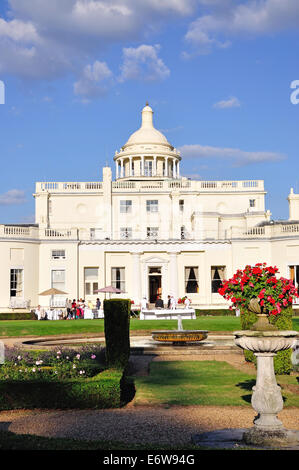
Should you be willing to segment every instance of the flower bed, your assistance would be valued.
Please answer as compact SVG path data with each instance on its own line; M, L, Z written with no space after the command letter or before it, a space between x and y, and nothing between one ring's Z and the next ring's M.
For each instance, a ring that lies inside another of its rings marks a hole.
M104 369L103 361L103 352L99 346L87 346L77 350L63 349L52 351L22 351L15 348L6 350L6 361L0 368L0 409L37 408L104 408L119 407L121 403L121 386L123 371L115 369Z

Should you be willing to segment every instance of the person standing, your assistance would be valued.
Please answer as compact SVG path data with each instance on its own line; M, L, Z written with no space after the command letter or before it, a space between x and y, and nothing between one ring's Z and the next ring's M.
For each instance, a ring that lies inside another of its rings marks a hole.
M175 310L176 306L176 304L175 300L173 296L171 296L170 301L170 308L171 310Z
M100 310L101 306L101 302L99 298L97 298L96 301L96 309L99 310Z
M170 309L171 307L171 298L169 294L168 296L167 309Z
M147 308L147 301L146 297L143 297L142 301L141 302L141 310L146 310Z
M190 301L187 296L184 301L185 309L188 309L190 306Z

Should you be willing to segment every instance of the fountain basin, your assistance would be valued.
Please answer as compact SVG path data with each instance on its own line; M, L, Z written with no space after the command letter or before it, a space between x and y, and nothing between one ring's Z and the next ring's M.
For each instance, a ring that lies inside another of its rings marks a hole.
M292 348L295 346L297 339L297 331L264 331L245 330L241 331L234 331L236 345L243 349L251 351L255 353L265 353L265 352L274 354L281 350L284 350Z
M208 330L162 330L158 331L153 331L152 336L153 340L161 342L171 343L179 344L194 343L202 341L207 338L208 334Z

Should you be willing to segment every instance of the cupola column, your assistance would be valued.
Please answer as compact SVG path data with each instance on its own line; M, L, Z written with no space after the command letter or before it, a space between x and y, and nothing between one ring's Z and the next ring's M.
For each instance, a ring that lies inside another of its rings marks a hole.
M116 179L120 178L119 177L119 162L118 161L114 162L116 163Z
M141 157L141 176L144 176L144 161L145 157L143 154Z
M153 172L153 176L156 176L157 174L157 157L155 154L154 159Z
M175 180L176 176L176 161L174 157L173 162L173 177Z
M121 179L124 175L124 170L123 161L123 157L121 160L121 171L120 173Z
M129 176L132 176L132 156L130 156L129 159Z
M177 166L177 177L180 178L180 163L178 159Z

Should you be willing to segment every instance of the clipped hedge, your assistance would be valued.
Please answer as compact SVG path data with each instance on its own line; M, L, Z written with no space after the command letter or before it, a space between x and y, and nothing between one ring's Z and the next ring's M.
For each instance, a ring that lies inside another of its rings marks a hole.
M284 351L278 351L277 355L274 358L274 369L276 374L281 375L285 375L290 373L293 369L291 358L292 354L292 348ZM293 330L292 320L293 312L292 307L282 309L280 314L276 316L272 315L269 318L269 322L274 325L276 325L279 330ZM241 321L241 326L243 330L248 330L257 320L257 315L254 313L246 309L242 309L240 317ZM245 358L248 362L254 362L256 365L256 357L253 352L244 350L244 354Z
M121 396L122 371L113 369L109 369L91 378L74 380L74 379L59 381L38 381L34 380L14 381L0 381L0 410L31 408L63 409L86 408L100 409L107 408L116 408L120 407L122 403Z
M29 312L16 312L4 313L0 313L0 321L3 320L37 320L37 317L33 311Z
M127 366L130 354L130 331L129 333L130 323L131 301L127 299L112 299L110 300L104 300L104 327L106 347L106 360L108 368L118 368L123 369Z
M229 309L195 309L195 312L197 317L202 316L235 316L235 311L233 311Z

